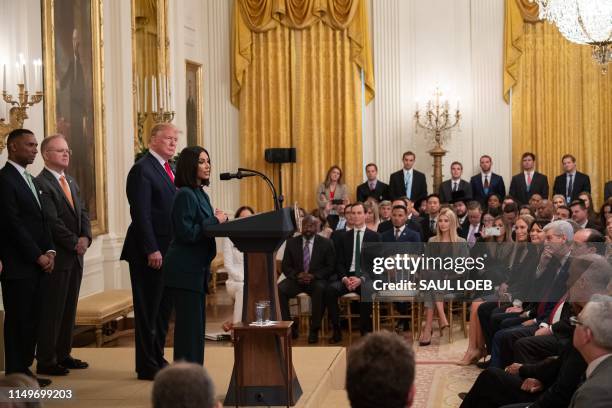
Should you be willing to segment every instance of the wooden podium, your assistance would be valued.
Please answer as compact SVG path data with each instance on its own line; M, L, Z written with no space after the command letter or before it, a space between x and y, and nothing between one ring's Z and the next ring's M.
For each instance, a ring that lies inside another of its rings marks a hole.
M270 300L270 320L280 321L280 310L277 290L275 260L276 251L284 241L295 232L293 209L285 208L280 210L265 213L209 227L207 233L216 237L229 237L238 249L244 253L244 288L242 324L247 326L255 320L255 302L263 300ZM277 337L268 335L260 330L242 338L240 348L242 357L241 361L235 361L230 384L223 405L269 406L278 405L293 406L303 393L293 367L289 364L290 354ZM291 379L291 392L287 392L287 379ZM241 387L236 390L237 378Z

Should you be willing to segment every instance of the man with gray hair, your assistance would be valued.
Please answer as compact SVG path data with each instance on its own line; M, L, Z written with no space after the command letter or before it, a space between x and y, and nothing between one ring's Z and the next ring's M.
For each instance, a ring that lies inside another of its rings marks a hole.
M180 362L168 366L158 372L155 378L153 386L152 395L153 408L217 408L221 407L220 402L216 400L214 386L212 380L204 368L200 365L192 363Z
M572 323L576 326L573 338L573 344L588 364L586 371L586 380L575 393L570 404L571 408L587 407L591 408L606 407L612 406L612 388L609 383L612 376L612 340L612 296L600 295L594 295L577 318L572 319Z

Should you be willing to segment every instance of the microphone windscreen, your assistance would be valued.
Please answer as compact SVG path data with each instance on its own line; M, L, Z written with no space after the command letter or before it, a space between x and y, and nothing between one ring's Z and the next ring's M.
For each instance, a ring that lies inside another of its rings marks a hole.
M221 173L220 176L220 180L230 180L231 178L231 174L229 173Z

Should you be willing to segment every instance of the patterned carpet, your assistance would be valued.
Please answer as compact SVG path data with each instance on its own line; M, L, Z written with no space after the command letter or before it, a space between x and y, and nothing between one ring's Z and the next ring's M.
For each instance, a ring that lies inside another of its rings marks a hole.
M481 370L474 366L464 367L455 364L463 355L467 347L467 340L463 336L459 330L454 332L455 339L452 344L448 344L448 338L440 339L436 333L432 339L432 344L423 348L415 344L415 350L417 363L415 383L416 387L415 408L454 408L459 406L461 401L458 397L458 393L468 391Z

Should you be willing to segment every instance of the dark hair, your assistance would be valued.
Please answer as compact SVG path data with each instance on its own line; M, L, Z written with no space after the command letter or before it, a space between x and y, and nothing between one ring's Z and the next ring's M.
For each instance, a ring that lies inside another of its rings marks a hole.
M487 208L486 213L494 217L497 217L501 215L501 208L499 207L497 208Z
M440 200L441 202L439 194L433 193L431 194L429 194L426 198L426 199L428 202L430 198L437 198L439 202Z
M413 156L416 160L416 156L414 152L410 151L405 151L407 152L404 152L402 156L402 160L407 156Z
M7 145L12 142L16 139L22 137L20 136L29 135L34 135L34 133L28 129L24 129L20 128L21 129L16 129L10 132L7 138L6 143Z
M361 341L351 347L348 357L346 376L346 387L351 407L356 408L376 407L397 408L405 407L415 378L415 361L413 349L397 334L384 331L369 334Z
M480 203L480 202L472 200L467 203L467 209L470 210L476 210L482 211L482 207Z
M571 208L575 206L580 206L581 209L586 210L587 210L587 208L584 200L578 199L573 201L572 201L569 207Z
M530 232L534 225L536 225L540 228L542 229L548 224L552 221L545 219L540 218L535 220L529 229Z
M524 152L521 158L521 161L527 157L531 157L533 161L536 161L536 157L534 153L528 152Z
M501 206L502 201L501 197L496 193L494 193L490 194L487 198L487 206L488 208L488 203L490 198L492 197L496 197L500 204Z
M457 161L453 161L450 166L452 169L452 166L457 165L458 165L462 168L460 169L463 169L463 166L461 162Z
M364 203L362 202L357 201L357 202L352 203L351 207L353 208L356 207L361 206L365 214L366 210L366 207Z
M605 243L606 241L605 236L601 232L591 228L584 229L589 232L589 235L585 242L589 248L593 248L597 254L604 256L607 247Z
M368 168L369 167L373 167L377 170L375 171L378 171L378 168L376 164L374 163L368 163L365 167L366 171Z
M610 202L612 199L608 199L608 201L603 203L599 210L600 224L604 229L607 221L605 211L606 206L610 206L612 211L612 202Z
M402 210L406 213L407 213L407 208L405 206L399 205L395 205L394 207L393 205L392 211L397 209Z
M576 160L576 159L573 155L569 154L564 154L562 158L562 163L566 158L570 158L575 164Z
M255 214L255 212L252 207L248 206L240 206L236 211L234 215L234 218L237 219L241 213L242 211L247 210L251 212L251 214Z
M199 158L201 153L204 152L210 157L206 149L199 146L191 146L183 149L180 154L176 167L175 184L177 188L186 187L196 188L200 187L200 183L198 181L197 174L199 163ZM207 187L210 183L210 180L202 180L202 185Z
M504 207L503 212L506 213L518 213L518 208L515 202L511 202L513 203L509 203Z
M329 186L331 182L330 176L331 178L331 173L334 169L338 170L340 174L339 178L337 182L338 184L342 184L342 179L343 173L341 168L337 165L333 165L328 169L324 183L325 187L329 187Z
M480 158L480 159L487 158L491 161L492 161L492 160L491 156L484 154L486 155L482 155Z

